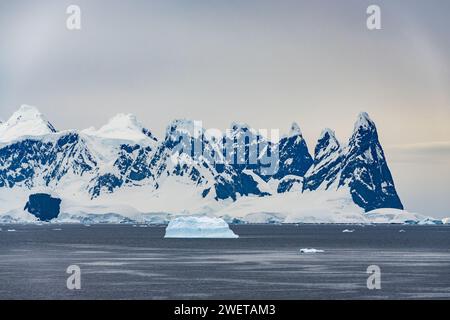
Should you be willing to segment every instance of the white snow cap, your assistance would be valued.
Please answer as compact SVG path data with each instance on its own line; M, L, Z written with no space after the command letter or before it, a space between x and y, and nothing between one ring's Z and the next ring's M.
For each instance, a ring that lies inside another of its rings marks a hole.
M109 120L107 124L96 130L92 127L84 130L82 132L88 135L109 139L125 140L134 141L139 141L147 139L151 137L151 136L145 134L145 132L150 132L142 126L138 121L135 115L131 114L126 114L120 113L115 116Z
M329 138L333 140L337 140L335 134L336 133L332 130L328 128L324 128L326 129L323 129L320 135L319 140L323 139L328 133Z
M249 124L241 122L232 122L229 131L228 129L226 133L228 137L228 138L233 137L240 137L245 134L250 135L263 137L260 134L260 130L251 127Z
M234 129L250 129L250 127L247 123L241 122L232 122L231 124L231 128Z
M374 123L366 112L361 112L358 116L357 120L354 127L354 131L356 131L360 128L369 128L375 126L375 124Z
M45 118L36 107L26 105L22 105L5 123L0 124L0 142L9 142L18 138L28 136L40 136L56 132L55 128Z
M289 137L298 136L302 136L302 132L299 125L295 122L293 122L290 129Z
M239 133L242 131L247 130L253 133L256 133L256 130L246 123L240 122L232 122L230 128L233 134L235 133Z
M196 135L200 137L204 130L203 127L202 123L199 121L195 121L187 119L178 119L174 120L167 126L166 131L166 135L172 136L176 131L176 134L184 134L193 136L195 131Z

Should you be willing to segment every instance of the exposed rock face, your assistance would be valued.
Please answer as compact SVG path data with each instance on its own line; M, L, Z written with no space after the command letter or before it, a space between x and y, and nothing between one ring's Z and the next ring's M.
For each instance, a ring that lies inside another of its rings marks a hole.
M39 219L39 220L48 222L55 218L57 218L60 212L60 208L61 200L58 198L54 198L47 194L34 194L29 196L29 200L26 204L24 210L26 210L33 215Z
M381 145L378 138L377 130L375 124L366 113L361 113L355 125L353 134L349 141L339 181L339 186L349 185L353 201L358 205L368 211L380 208L388 208L403 209L403 206L397 193L395 188L393 179L390 171Z

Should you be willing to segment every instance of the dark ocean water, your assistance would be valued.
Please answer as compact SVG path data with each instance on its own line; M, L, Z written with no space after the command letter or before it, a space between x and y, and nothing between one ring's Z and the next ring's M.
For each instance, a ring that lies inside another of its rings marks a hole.
M2 225L0 233L0 299L251 299L450 299L450 226L403 226L285 225L238 225L231 228L240 235L240 239L163 239L164 227L134 227L130 225L94 225L89 227L80 225L9 226ZM66 286L66 270L69 265L78 265L81 269L81 290L68 290ZM369 265L378 265L381 269L381 290L368 290L366 284L367 276L366 270ZM326 252L306 255L299 254L300 248L317 248ZM341 233L345 229L354 229L354 233Z

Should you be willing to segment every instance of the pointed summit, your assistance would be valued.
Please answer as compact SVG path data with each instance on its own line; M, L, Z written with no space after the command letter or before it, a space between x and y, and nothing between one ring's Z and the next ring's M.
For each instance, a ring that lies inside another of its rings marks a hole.
M280 141L278 145L279 155L279 170L274 176L275 178L280 179L288 175L294 175L302 178L314 162L309 152L306 142L303 138L300 127L295 121L291 127L290 133L288 136L284 136Z
M289 133L289 137L298 136L302 136L302 132L299 125L295 122L293 122L291 126L290 132Z
M151 140L156 141L156 140L149 130L143 127L141 123L137 120L136 116L132 114L127 114L119 113L108 121L109 122L96 131L95 128L90 128L83 130L83 133L89 135L107 139L122 140L133 141L135 142L148 139L150 138Z
M250 141L256 141L257 139L264 140L265 140L263 136L261 136L259 131L253 128L249 125L247 123L237 122L232 122L230 127L231 128L226 131L227 138L237 139L238 140L245 136L249 138Z
M330 139L337 140L335 136L335 132L332 130L328 128L325 128L321 133L319 137L319 140L324 139Z
M46 120L36 107L26 105L22 105L5 123L0 124L0 142L9 142L18 138L26 136L40 136L56 132L56 131L52 124Z
M242 130L249 130L251 129L249 125L247 123L239 122L232 122L231 124L231 128L233 131Z
M327 128L323 130L316 144L314 156L314 166L306 173L304 188L310 190L315 190L323 185L322 189L328 189L336 179L341 167L342 157L342 150L340 144L336 138L333 130Z
M358 116L354 126L354 133L355 133L362 130L372 129L376 130L376 128L375 124L368 114L367 112L361 112Z
M379 141L377 131L375 124L370 118L367 113L361 113L358 117L353 134L349 141L339 182L339 186L349 186L353 200L356 204L368 211L380 208L392 208L403 209L403 206L397 194L392 176L386 161L382 146Z
M203 130L203 128L200 121L195 121L187 119L178 119L174 120L167 126L166 131L166 137L171 135L178 134L185 134L193 136L196 131L198 133L196 134L201 134Z
M339 143L335 136L335 132L333 130L326 128L322 132L320 136L316 145L315 150L314 159L316 164L321 161L322 161L324 157L328 156L332 153L339 150L341 148Z
M369 116L366 112L361 112L358 116L354 126L354 130L348 144L349 153L351 153L355 150L360 149L365 149L372 143L378 143L378 135L376 126Z

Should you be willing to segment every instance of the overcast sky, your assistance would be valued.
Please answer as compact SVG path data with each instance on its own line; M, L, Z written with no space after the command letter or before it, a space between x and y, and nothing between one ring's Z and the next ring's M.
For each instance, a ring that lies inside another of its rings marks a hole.
M158 136L162 136L167 123L176 118L188 118L202 121L207 128L227 128L232 121L245 122L256 128L277 128L286 133L294 120L299 123L312 151L320 131L325 127L333 128L344 143L351 133L357 114L366 110L376 123L401 198L407 209L436 216L450 216L449 184L450 180L450 30L450 0L391 0L387 1L343 0L338 1L192 0L177 1L61 0L16 0L0 2L0 118L6 119L22 104L36 105L58 129L99 127L118 112L133 113ZM69 31L66 27L66 8L71 4L80 5L82 12L82 31ZM370 31L366 28L366 8L373 3L380 5L382 12L382 30Z

